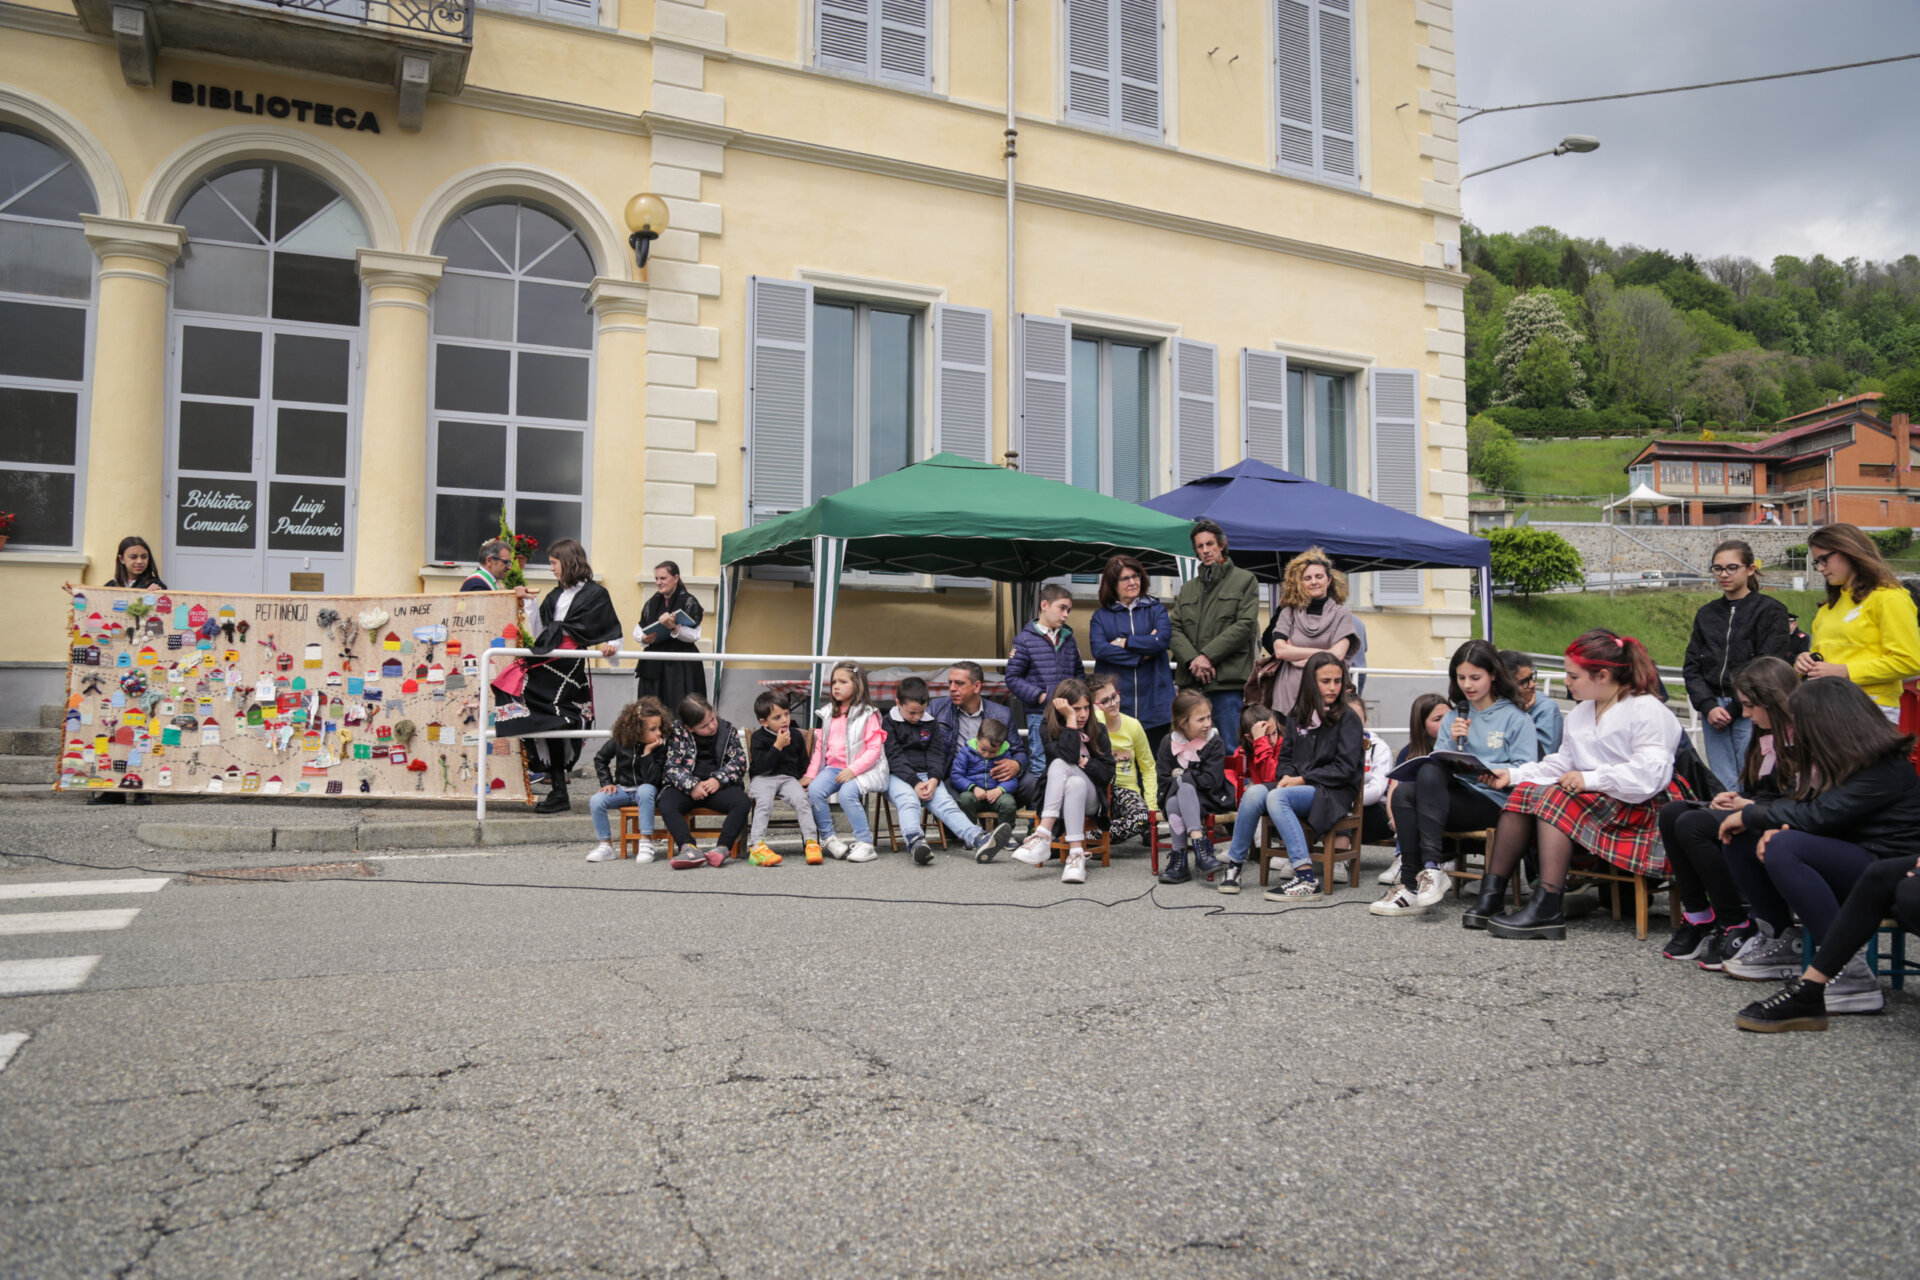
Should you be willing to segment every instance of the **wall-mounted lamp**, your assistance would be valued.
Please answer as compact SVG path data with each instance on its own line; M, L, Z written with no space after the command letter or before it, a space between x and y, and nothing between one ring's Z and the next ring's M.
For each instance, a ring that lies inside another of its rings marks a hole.
M641 193L632 197L626 205L625 219L631 233L629 243L636 255L636 265L643 270L646 266L652 241L667 229L669 224L669 212L664 199L650 193Z

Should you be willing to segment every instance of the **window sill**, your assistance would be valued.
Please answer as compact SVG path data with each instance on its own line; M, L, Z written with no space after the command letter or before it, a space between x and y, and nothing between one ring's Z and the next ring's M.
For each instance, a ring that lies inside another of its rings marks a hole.
M50 549L22 549L0 549L0 564L88 567L92 558L82 551Z
M420 569L420 577L426 581L463 581L475 572L475 566L464 566L440 564L429 564ZM554 583L556 579L550 570L529 566L522 571L528 582Z

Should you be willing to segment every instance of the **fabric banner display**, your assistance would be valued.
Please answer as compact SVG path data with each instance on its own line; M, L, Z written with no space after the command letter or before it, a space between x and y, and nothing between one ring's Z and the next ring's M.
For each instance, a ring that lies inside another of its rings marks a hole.
M517 643L515 597L505 592L381 597L263 596L91 587L71 590L69 677L57 788L253 796L472 799L485 744L479 722L481 650ZM487 771L493 801L529 800L523 757L512 741L494 741Z

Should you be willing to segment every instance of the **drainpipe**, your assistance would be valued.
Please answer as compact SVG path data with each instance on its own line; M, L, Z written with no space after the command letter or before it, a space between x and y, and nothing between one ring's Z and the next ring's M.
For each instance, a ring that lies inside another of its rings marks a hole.
M1017 129L1015 110L1016 0L1006 0L1006 114L1004 132L1005 192L1006 364L1008 451L1017 459L1024 443L1017 421L1015 379L1017 342L1016 299L1016 241L1015 237Z

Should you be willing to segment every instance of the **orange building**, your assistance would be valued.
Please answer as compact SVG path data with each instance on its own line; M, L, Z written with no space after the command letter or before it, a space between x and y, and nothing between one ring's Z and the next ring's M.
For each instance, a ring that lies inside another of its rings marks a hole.
M1872 391L1782 420L1778 433L1758 442L1656 440L1647 444L1626 466L1630 486L1642 484L1676 500L1669 506L1655 509L1659 523L1673 525L1747 525L1778 522L1789 525L1816 525L1840 521L1867 527L1920 525L1920 482L1914 467L1920 456L1907 413L1877 416L1882 393Z

